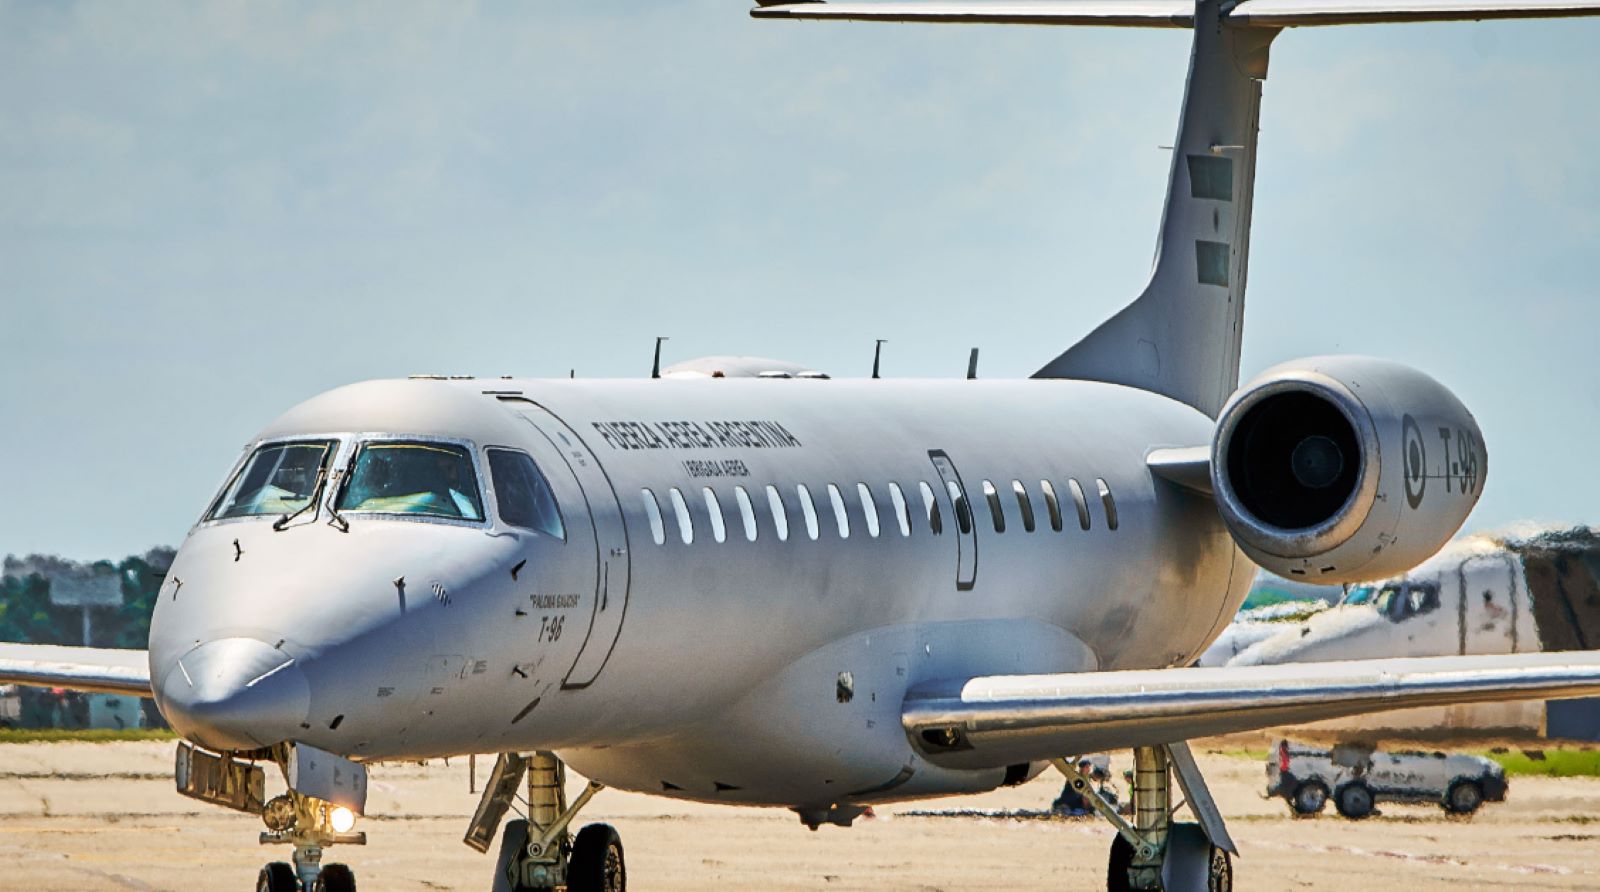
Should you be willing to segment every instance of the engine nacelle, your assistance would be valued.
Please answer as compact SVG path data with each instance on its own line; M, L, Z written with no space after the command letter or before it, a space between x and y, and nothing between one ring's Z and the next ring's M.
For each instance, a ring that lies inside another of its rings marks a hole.
M1404 573L1437 551L1459 528L1479 498L1487 468L1487 455L1477 422L1460 401L1433 378L1398 363L1360 356L1330 356L1298 360L1271 368L1241 388L1221 410L1211 456L1212 483L1218 507L1234 539L1253 561L1274 573L1312 582L1332 584L1370 580Z

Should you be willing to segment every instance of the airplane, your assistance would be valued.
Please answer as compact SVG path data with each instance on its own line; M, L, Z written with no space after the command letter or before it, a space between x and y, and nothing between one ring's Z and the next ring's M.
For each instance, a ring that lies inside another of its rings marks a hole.
M486 853L499 833L493 889L626 889L622 838L604 823L570 830L580 810L605 786L699 801L792 808L805 826L847 825L873 804L984 791L1024 781L1083 752L1132 749L1134 817L1109 812L1108 889L1232 889L1234 844L1185 740L1402 706L1600 695L1600 653L1519 654L1189 669L1237 610L1257 565L1294 579L1342 584L1393 576L1424 560L1457 531L1481 493L1488 457L1476 419L1448 389L1423 372L1380 358L1323 355L1278 365L1238 385L1260 92L1270 45L1284 27L1354 23L1600 14L1600 0L1048 0L1044 2L764 3L751 13L761 19L863 19L1191 28L1194 43L1152 274L1139 298L1026 380L900 380L770 376L733 362L715 374L630 380L437 378L369 381L319 394L264 426L183 541L153 614L147 652L9 645L0 650L0 680L152 696L180 737L175 776L180 792L262 817L261 841L291 846L292 857L261 868L258 891L347 892L356 886L349 866L322 862L331 846L359 843L369 764L497 752L496 766L463 840ZM562 786L568 765L592 781L569 802ZM287 792L263 802L266 765L281 773ZM1196 820L1172 819L1179 789ZM527 819L503 820L521 790Z
M1600 645L1600 599L1595 570L1600 564L1600 539L1584 527L1524 534L1476 535L1457 538L1416 568L1402 575L1351 587L1338 604L1288 622L1233 623L1196 665L1243 666L1389 657L1543 652L1593 649ZM1370 742L1377 736L1446 741L1498 738L1539 738L1592 741L1600 738L1600 704L1592 700L1529 701L1486 704L1464 704L1366 715L1313 724L1301 730Z

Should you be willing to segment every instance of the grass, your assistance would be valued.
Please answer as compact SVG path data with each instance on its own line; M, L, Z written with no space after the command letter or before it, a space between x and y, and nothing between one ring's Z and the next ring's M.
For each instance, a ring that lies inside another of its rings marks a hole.
M1488 758L1501 765L1508 777L1530 776L1561 777L1600 777L1600 748L1509 749L1504 747L1498 747L1492 750L1471 750L1473 754ZM1221 746L1196 751L1211 755L1261 762L1267 760L1270 750L1242 746ZM1416 749L1420 747L1409 745L1395 745L1394 750Z
M1551 749L1547 750L1516 750L1481 753L1502 766L1508 776L1589 777L1600 777L1600 749Z
M88 742L103 743L178 739L172 731L163 729L84 729L80 730L58 729L22 729L0 728L0 744L24 743Z

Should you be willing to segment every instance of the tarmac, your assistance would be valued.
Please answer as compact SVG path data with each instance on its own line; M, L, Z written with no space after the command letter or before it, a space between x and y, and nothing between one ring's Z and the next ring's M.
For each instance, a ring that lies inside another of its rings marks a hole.
M1096 819L1052 819L1045 814L1062 781L1049 771L1027 785L983 795L885 806L851 828L806 829L787 811L690 803L610 790L599 794L579 820L615 824L623 838L632 890L1029 890L1102 889L1110 830ZM1472 819L1449 818L1438 807L1383 805L1377 817L1355 823L1333 815L1294 820L1282 801L1264 798L1264 763L1199 743L1194 748L1243 854L1235 864L1237 890L1401 890L1600 889L1600 779L1514 778L1507 803L1490 803ZM189 800L173 791L171 776L173 742L0 744L0 890L250 890L262 863L287 859L288 848L259 846L260 819ZM358 822L370 845L330 849L327 860L351 864L361 889L400 892L488 890L493 862L460 842L477 797L469 791L466 759L373 767L367 815ZM1129 760L1118 754L1112 772L1119 777ZM479 758L480 784L491 763ZM583 782L571 776L573 794Z

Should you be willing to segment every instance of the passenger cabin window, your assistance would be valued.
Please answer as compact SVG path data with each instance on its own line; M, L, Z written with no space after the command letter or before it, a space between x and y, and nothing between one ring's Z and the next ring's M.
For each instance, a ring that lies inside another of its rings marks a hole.
M873 538L878 538L880 534L880 520L875 502L870 489L866 483L860 482L857 488L869 536Z
M664 524L659 504L653 492L649 488L641 489L641 494L654 543L659 546L664 545L666 537Z
M375 441L362 444L354 459L337 504L341 512L431 517L475 521L484 520L484 513L472 460L466 448L454 444L393 441Z
M973 532L973 522L971 512L964 493L960 486L954 481L946 481L947 490L950 497L960 533L965 536Z
M789 534L789 527L786 509L780 492L776 486L769 484L766 488L769 506L772 516L776 535L780 541L787 541Z
M1019 480L1013 480L1013 490L1016 496L1025 532L1033 532L1035 528L1035 517L1029 495L1023 483Z
M942 522L940 508L933 489L926 481L921 481L919 486L925 510L925 515L930 531L934 535L940 535L942 531Z
M820 530L816 508L809 489L803 484L797 484L797 497L800 502L808 536L813 542L819 538Z
M1059 501L1055 490L1050 480L1041 480L1040 485L1044 494L1052 531L1059 532L1063 530L1063 521Z
M734 488L737 504L747 541L756 541L758 534L756 518L751 498L745 488L741 485Z
M211 520L242 517L291 514L309 505L337 449L336 440L265 444L257 449L215 502L206 519Z
M560 539L565 539L564 525L557 503L547 481L529 455L519 451L490 447L486 451L500 520L506 524L536 531Z
M1109 530L1114 531L1118 529L1118 516L1114 498L1107 482L1102 478L1097 478L1098 493L1102 502Z
M995 533L1004 533L1006 528L1005 518L1003 513L1001 501L996 488L990 480L982 480L982 488L992 516Z
M724 518L721 509L720 503L714 491L709 486L703 489L703 494L711 525L714 540L718 543L723 543L726 539L726 531Z
M840 491L836 485L829 483L827 487L829 498L836 522L839 535L841 539L847 539L850 533L848 511Z
M901 487L896 483L892 482L888 485L894 513L903 537L909 537L910 533L909 507Z
M694 539L694 529L691 515L683 495L678 488L673 487L669 489L669 499L674 510L679 530L681 541L686 545L692 544Z
M1083 489L1075 478L1069 478L1068 486L1076 508L1081 529L1087 531L1091 529L1091 518Z

